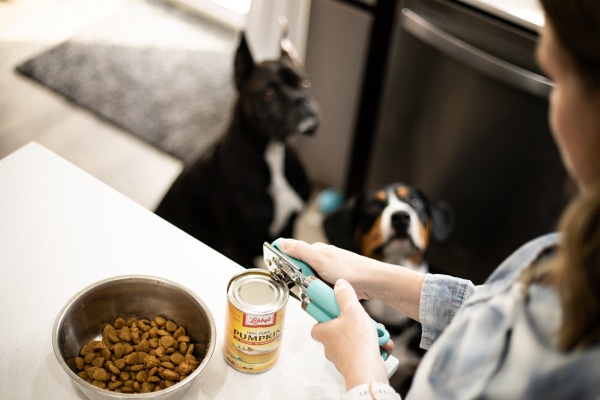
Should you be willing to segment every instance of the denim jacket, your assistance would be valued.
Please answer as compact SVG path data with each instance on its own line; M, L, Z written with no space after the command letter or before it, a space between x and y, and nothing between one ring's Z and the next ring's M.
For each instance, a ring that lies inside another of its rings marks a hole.
M526 292L519 278L521 271L533 263L543 250L555 245L559 239L558 234L551 234L527 243L501 264L482 286L475 286L469 281L442 275L427 275L421 294L420 317L423 328L421 346L429 350L421 362L407 399L600 399L600 346L596 345L581 352L562 352L556 348L556 333L561 321L561 308L556 294L550 286L532 284Z

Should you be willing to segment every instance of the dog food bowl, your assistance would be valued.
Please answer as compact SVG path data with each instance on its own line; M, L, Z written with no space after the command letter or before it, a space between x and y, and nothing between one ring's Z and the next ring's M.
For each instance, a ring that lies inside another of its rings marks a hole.
M76 294L62 309L55 320L52 336L54 353L59 363L78 388L87 398L95 400L118 399L179 399L199 377L211 358L216 344L216 330L212 315L204 302L193 293L181 285L161 278L135 275L114 277L95 283ZM148 393L119 393L97 387L78 376L74 358L79 357L81 348L92 340L102 340L103 329L108 324L113 324L118 316L126 319L133 317L152 320L157 316L161 316L185 328L186 334L194 345L194 355L199 364L186 378L169 387Z

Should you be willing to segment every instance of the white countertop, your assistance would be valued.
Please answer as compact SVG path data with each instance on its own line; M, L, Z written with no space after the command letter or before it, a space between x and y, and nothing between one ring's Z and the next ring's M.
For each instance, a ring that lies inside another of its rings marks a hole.
M232 369L223 359L221 347L223 333L227 282L241 267L163 220L152 213L38 144L31 143L0 161L0 290L0 352L0 399L31 399L60 400L82 398L56 360L52 348L51 336L54 320L67 301L82 288L107 277L126 274L154 275L175 281L189 288L202 298L213 314L218 336L217 346L211 360L184 398L192 399L336 399L344 392L343 380L332 364L325 359L321 345L310 338L310 329L315 322L291 299L287 309L280 359L272 369L257 375L245 374Z
M537 31L544 25L544 17L543 12L538 0L458 0L505 19L529 29Z

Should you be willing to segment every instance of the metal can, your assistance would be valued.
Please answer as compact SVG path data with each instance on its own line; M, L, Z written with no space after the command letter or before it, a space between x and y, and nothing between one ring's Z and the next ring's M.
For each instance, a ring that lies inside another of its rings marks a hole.
M246 270L234 276L228 284L227 293L228 302L227 307L223 347L224 359L234 368L245 373L258 373L266 371L273 366L279 357L286 307L289 295L289 291L285 284L274 279L267 270L255 268Z

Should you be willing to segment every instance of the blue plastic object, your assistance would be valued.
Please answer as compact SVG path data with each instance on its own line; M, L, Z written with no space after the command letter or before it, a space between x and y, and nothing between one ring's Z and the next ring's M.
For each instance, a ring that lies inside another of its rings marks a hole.
M328 214L333 212L340 208L343 203L343 196L340 192L332 188L328 188L323 190L317 195L316 202L318 209L324 214Z

